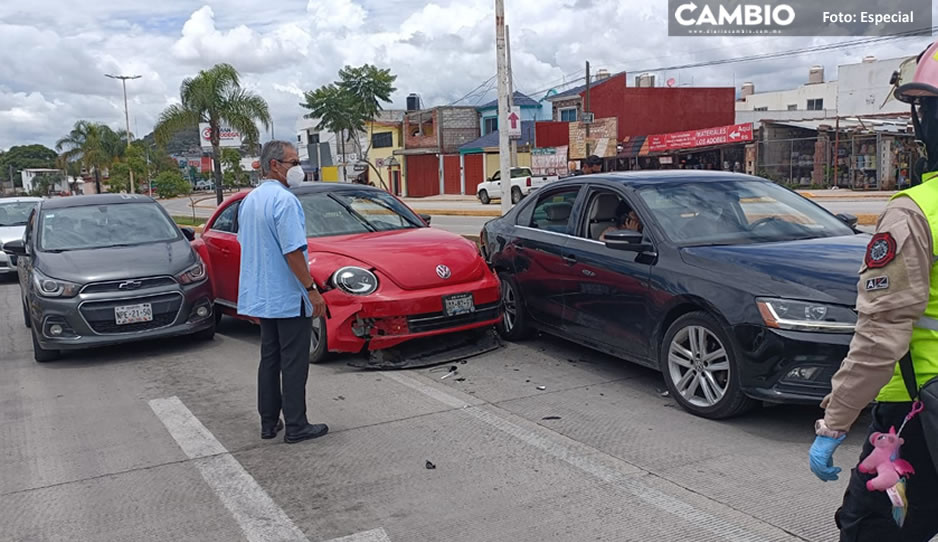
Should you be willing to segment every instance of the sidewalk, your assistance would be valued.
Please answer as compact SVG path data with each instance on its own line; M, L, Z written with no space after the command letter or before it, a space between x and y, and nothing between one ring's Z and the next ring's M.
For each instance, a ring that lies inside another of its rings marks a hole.
M888 200L898 191L855 191L844 189L821 189L819 190L796 190L798 193L807 198L814 199L834 199L857 200Z

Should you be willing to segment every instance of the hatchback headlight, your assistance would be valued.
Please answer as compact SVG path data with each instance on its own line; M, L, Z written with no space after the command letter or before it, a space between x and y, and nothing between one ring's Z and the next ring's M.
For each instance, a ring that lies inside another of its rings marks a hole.
M198 282L206 278L206 272L204 264L200 257L197 256L197 263L176 277L181 284L190 284Z
M792 300L759 298L757 302L758 308L766 326L774 328L801 331L829 332L834 333L854 333L857 317L853 310L842 306Z
M368 270L360 267L352 266L349 266L338 269L332 276L332 281L335 286L349 294L356 295L368 295L376 291L378 287L378 280L375 274Z
M80 285L70 282L48 277L34 269L33 272L33 283L38 294L44 297L74 297L80 289Z

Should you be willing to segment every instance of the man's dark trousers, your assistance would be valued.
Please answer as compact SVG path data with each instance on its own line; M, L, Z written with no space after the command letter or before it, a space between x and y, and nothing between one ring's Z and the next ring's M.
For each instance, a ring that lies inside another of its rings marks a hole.
M922 426L918 418L913 418L902 431L903 444L900 450L900 456L911 463L916 472L907 478L907 497L909 501L909 508L903 528L899 529L892 517L892 505L885 492L867 490L865 484L876 474L861 474L854 466L842 506L834 516L841 531L841 542L928 542L938 531L938 476L925 442ZM873 449L868 437L874 432L886 433L892 425L898 431L904 418L913 404L909 403L880 403L874 406L872 413L873 420L861 453L861 460L866 458Z
M305 394L308 375L312 319L302 311L299 317L279 319L260 319L261 335L261 358L258 374L258 408L261 419L262 428L273 428L277 423L282 408L287 435L294 434L308 425Z

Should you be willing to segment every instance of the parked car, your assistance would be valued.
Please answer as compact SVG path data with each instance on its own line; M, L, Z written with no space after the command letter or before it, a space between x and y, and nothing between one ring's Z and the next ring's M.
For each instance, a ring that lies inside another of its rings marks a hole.
M491 329L501 319L499 281L482 258L475 244L458 235L429 227L429 217L417 215L401 201L381 189L348 183L309 183L293 189L305 212L310 270L328 306L327 316L313 320L310 362L320 362L329 352L368 353L373 367L384 362L398 367L413 363L427 364L430 355L463 357L489 349L489 341L454 346L464 331ZM226 199L207 223L204 232L194 245L208 265L218 314L225 313L237 317L240 253L238 239L238 209L247 192L241 192ZM388 349L433 336L433 345L408 359L392 359Z
M816 403L830 390L830 379L846 355L856 321L854 307L858 274L869 237L855 230L856 217L834 215L798 194L763 179L734 173L674 170L592 175L559 181L483 227L481 240L487 259L502 279L504 318L498 329L508 339L519 339L535 328L663 372L671 396L687 411L710 418L728 417L745 411L757 401ZM623 213L636 212L642 232L615 229Z
M511 168L511 203L516 204L530 193L548 183L558 180L557 176L535 176L530 168L524 167ZM478 185L477 190L477 198L484 204L488 204L494 199L500 199L502 194L500 171L496 171L493 176Z
M201 179L195 183L195 191L201 191L214 190L214 182L205 179Z
M4 243L23 239L24 234L29 215L42 198L30 197L12 197L10 198L0 198L0 249ZM16 258L0 251L0 276L15 273L16 269Z
M25 232L25 239L5 242L2 250L17 257L25 325L31 329L35 360L43 363L57 358L62 351L195 333L201 339L212 339L214 331L211 290L203 262L190 246L189 239L195 236L191 229L180 230L161 206L148 196L104 194L43 200L31 214Z

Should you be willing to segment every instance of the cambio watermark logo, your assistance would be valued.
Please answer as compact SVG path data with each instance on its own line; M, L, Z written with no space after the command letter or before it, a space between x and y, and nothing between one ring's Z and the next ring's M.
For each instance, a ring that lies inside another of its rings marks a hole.
M787 4L781 4L776 6L751 4L728 6L721 4L717 6L716 11L709 5L698 6L695 2L689 2L678 6L674 14L677 23L686 27L698 27L706 25L712 27L741 27L787 26L795 22L796 14L794 8Z
M708 35L731 36L777 35L800 36L868 36L899 34L930 34L931 20L931 0L761 0L669 0L669 36L704 36Z

